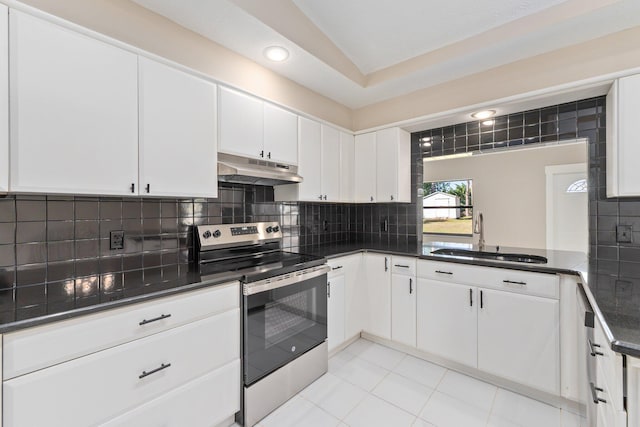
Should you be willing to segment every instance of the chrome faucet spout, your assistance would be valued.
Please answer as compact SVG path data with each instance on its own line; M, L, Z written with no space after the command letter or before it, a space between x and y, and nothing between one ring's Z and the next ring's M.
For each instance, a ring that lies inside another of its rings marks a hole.
M480 251L483 251L485 246L484 232L483 219L483 215L482 213L478 213L474 225L474 231L473 229L474 234L479 234L479 238L478 247Z

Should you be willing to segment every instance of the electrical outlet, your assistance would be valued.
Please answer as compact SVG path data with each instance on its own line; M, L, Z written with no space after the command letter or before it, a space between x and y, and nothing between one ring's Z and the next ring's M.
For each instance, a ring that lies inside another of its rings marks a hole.
M632 241L632 226L630 225L617 225L616 228L616 241L619 243L631 243Z
M124 249L124 231L119 230L121 231L111 231L110 234L110 249L113 250L117 250Z

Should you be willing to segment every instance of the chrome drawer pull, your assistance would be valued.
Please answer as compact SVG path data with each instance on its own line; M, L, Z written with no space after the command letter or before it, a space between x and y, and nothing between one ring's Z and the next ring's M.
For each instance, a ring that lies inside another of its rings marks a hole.
M444 271L436 270L435 273L445 274L449 275L453 275L453 273L452 272L448 272Z
M525 282L519 281L503 280L503 283L512 284L523 285L527 285L527 283Z
M590 348L591 356L595 357L596 356L604 356L604 353L601 352L594 349L594 348L598 348L602 347L598 344L593 343L590 339L588 339L588 343Z
M410 266L408 265L395 264L394 266L396 267L405 268L410 268Z
M163 314L158 317L152 319L146 320L148 319L144 319L140 322L139 323L140 326L142 326L146 324L154 322L165 319L171 317L171 314Z
M341 269L344 267L342 266L336 266L338 267L333 267L332 270L336 270Z
M139 375L139 379L141 379L145 378L145 377L163 370L170 367L171 365L171 363L167 363L167 364L162 363L160 367L157 368L147 372L148 371L143 371L141 375Z
M599 397L597 396L598 392L600 392L604 391L602 388L596 387L594 383L590 381L590 385L592 396L593 401L595 404L599 404L600 402L604 403L608 403L607 402L606 400Z

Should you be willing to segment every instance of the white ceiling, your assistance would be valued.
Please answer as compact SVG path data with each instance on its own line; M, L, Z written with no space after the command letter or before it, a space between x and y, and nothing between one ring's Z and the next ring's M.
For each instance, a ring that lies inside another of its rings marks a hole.
M132 0L137 3L254 61L284 76L351 108L357 108L486 70L515 61L575 44L640 25L640 0L455 0L437 1L413 0L227 0ZM263 51L269 45L282 45L290 51L290 58L285 63L273 63L264 58Z

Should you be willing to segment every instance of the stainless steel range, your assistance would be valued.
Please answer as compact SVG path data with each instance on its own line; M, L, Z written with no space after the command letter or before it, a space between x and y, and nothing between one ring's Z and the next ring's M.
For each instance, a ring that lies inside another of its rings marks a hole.
M328 363L327 336L327 274L329 270L325 258L282 251L282 233L277 222L263 223L234 224L197 227L197 262L203 279L222 277L233 271L242 276L242 303L243 407L238 421L247 426L252 426L269 413L326 372Z

